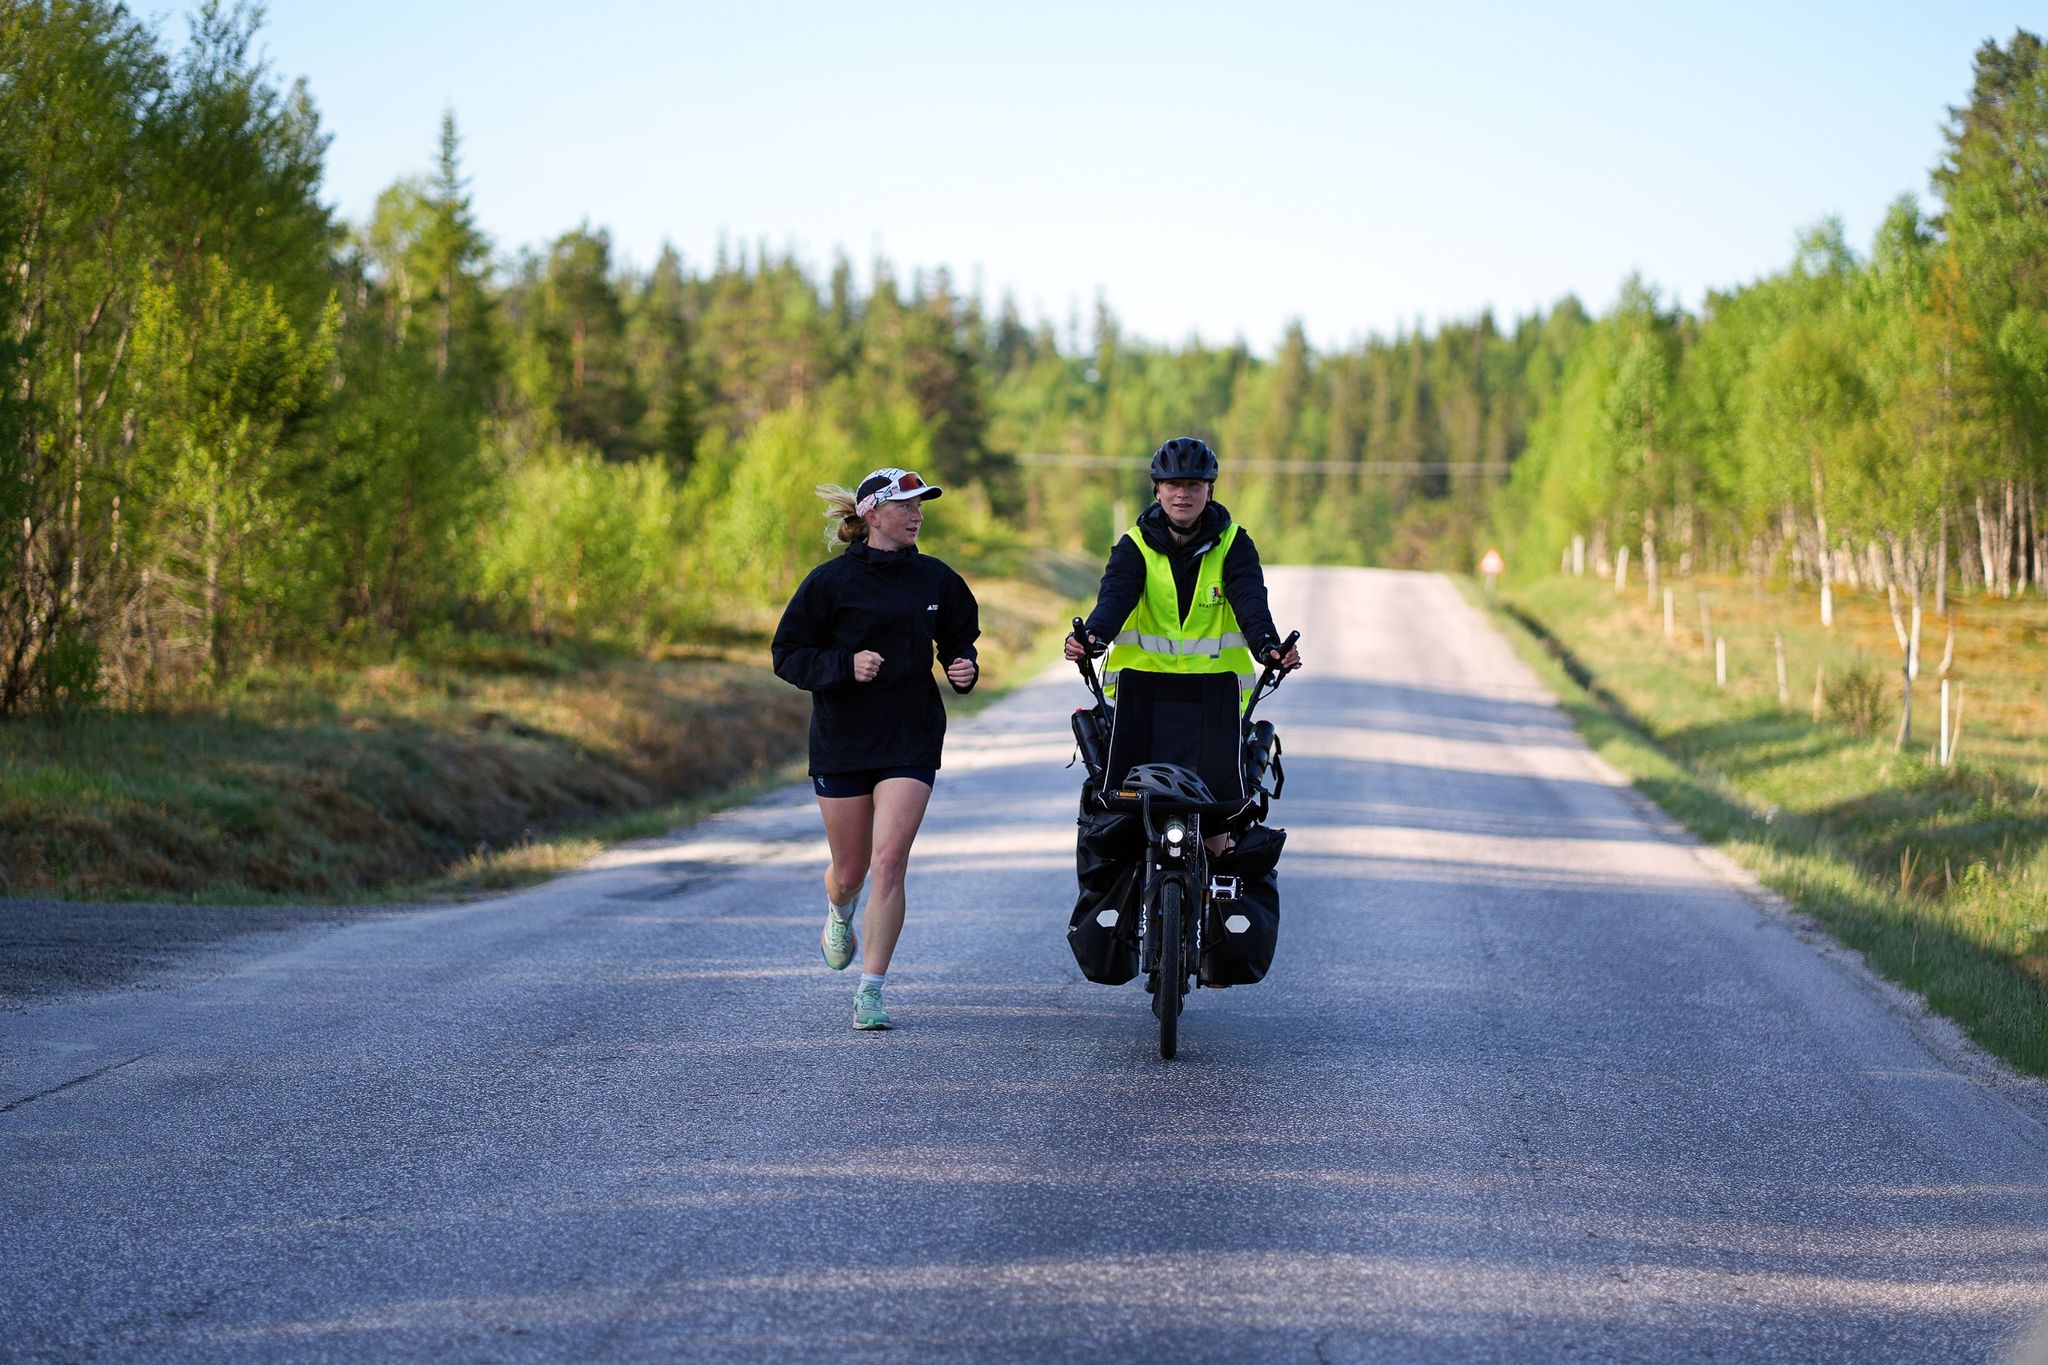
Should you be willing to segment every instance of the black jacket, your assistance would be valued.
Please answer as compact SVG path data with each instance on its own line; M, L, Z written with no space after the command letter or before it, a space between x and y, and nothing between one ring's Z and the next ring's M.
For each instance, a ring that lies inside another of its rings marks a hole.
M1277 648L1280 638L1271 616L1260 558L1249 533L1241 527L1224 560L1222 587L1254 656L1263 662L1269 650ZM1205 508L1196 533L1183 547L1174 543L1163 508L1155 501L1138 517L1137 526L1149 547L1167 556L1173 572L1183 621L1191 606L1203 555L1213 549L1232 521L1228 509L1212 501ZM1146 559L1127 536L1120 536L1112 550L1099 586L1097 605L1085 623L1086 632L1105 642L1112 640L1135 610L1145 589Z
M979 608L965 581L943 562L912 547L899 551L880 550L857 541L807 575L786 607L771 646L776 674L813 694L809 770L812 776L893 767L939 767L946 722L945 708L932 675L934 652L942 663L975 658ZM876 678L864 684L853 681L852 656L863 649L879 653L884 661Z

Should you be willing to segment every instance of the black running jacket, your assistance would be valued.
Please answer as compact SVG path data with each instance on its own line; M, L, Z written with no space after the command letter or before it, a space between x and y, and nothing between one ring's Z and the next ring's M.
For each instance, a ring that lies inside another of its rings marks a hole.
M811 572L792 596L773 638L772 653L776 675L813 694L809 770L812 776L893 767L939 767L946 724L945 708L931 670L935 656L941 664L977 657L978 605L964 579L943 562L912 547L886 552L859 540ZM853 681L852 656L863 649L881 654L883 661L877 677L866 684Z

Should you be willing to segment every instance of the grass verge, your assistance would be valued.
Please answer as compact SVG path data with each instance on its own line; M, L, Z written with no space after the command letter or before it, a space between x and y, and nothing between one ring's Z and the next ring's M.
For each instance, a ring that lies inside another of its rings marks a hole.
M1863 955L1874 971L1921 996L1981 1046L2022 1072L2048 1076L2048 804L2032 774L1994 766L1940 767L1916 751L1895 752L1891 742L1778 705L1775 686L1719 687L1703 653L1666 641L1651 617L1585 580L1545 580L1493 600L1466 586L1550 686L1592 747L1695 835L1722 848L1770 887ZM2006 736L1984 744L1991 753L2025 753L2028 736Z
M381 902L442 899L507 890L569 871L613 841L660 834L800 777L810 700L768 670L766 638L750 637L680 646L653 660L504 641L468 640L372 665L255 673L224 695L156 713L86 712L56 723L31 718L0 725L0 897L228 904ZM974 577L981 604L983 685L954 708L970 712L1036 672L1052 654L1083 566L1047 557L1023 577Z
M555 671L544 654L506 647L478 660L411 658L364 669L276 674L251 680L229 696L167 713L88 712L56 725L31 719L0 728L0 872L8 895L67 899L238 902L365 900L415 894L455 871L530 863L554 836L757 779L800 751L807 700L758 666L717 659L589 660Z

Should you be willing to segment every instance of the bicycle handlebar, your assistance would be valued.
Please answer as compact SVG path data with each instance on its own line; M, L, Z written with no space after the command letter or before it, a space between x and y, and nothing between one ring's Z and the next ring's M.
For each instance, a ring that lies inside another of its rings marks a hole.
M1089 649L1089 638L1086 633L1084 619L1076 615L1072 620L1072 636L1081 643L1082 653L1076 663L1083 678L1099 704L1107 705L1103 689L1096 675Z
M1259 702L1276 690L1280 682L1293 669L1282 667L1279 662L1267 662L1256 683L1242 717L1242 724L1249 726L1252 714ZM1300 630L1295 630L1279 645L1277 653L1283 660L1300 639Z
M1083 617L1071 617L1072 637L1081 643L1082 652L1076 663L1081 675L1099 704L1107 704L1103 689L1094 669ZM1252 710L1261 699L1276 689L1280 680L1294 669L1282 667L1279 662L1267 662L1254 686L1252 698L1246 708L1243 719L1248 722ZM1277 652L1282 660L1299 641L1301 632L1295 629L1279 644Z

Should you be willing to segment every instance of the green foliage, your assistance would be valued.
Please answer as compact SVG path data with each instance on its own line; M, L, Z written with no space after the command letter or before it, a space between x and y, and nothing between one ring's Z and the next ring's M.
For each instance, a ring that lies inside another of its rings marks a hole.
M538 637L579 636L645 646L659 639L688 612L681 588L683 510L667 465L652 459L618 463L587 449L552 447L527 455L496 488L498 500L476 545L480 585L518 625Z
M339 311L331 308L311 335L302 334L279 305L274 290L237 276L224 260L212 256L203 262L191 289L148 281L139 292L130 380L156 411L138 443L135 486L144 510L131 549L190 630L172 629L155 649L197 648L217 681L229 674L248 644L266 639L301 607L290 587L305 562L308 521L299 512L292 482L293 442L328 394Z
M1971 99L1952 113L1938 220L1896 203L1865 262L1828 220L1805 232L1785 270L1682 314L1635 278L1599 319L1572 300L1503 328L1490 316L1321 351L1292 323L1265 360L1240 343L1158 346L1127 336L1104 297L1061 330L959 295L944 271L902 276L878 261L863 292L844 258L822 279L762 247L689 264L668 248L645 273L618 267L605 231L583 224L494 277L447 115L422 173L398 178L345 239L318 199L325 140L308 91L278 81L257 55L257 9L206 3L176 49L108 0L0 8L0 716L27 704L80 641L98 649L95 677L120 704L225 684L258 662L378 648L481 629L651 645L722 618L760 622L828 549L813 488L887 464L916 466L948 488L928 539L985 563L1017 563L1031 544L1097 555L1150 501L1145 456L1167 436L1201 435L1224 457L1218 495L1273 560L1461 564L1497 540L1518 568L1551 562L1574 537L1691 571L1741 558L1823 577L1838 567L1910 586L1964 561L2001 592L2041 582L2043 437L2048 427L2048 175L2042 44L2026 32L1980 50Z
M1644 553L1673 553L1690 569L1742 564L1761 576L1773 564L1829 587L1835 579L1917 594L1965 567L1984 588L2004 593L2048 580L2048 539L2042 491L2048 468L2048 296L2048 100L2048 65L2038 38L2021 30L2007 46L1984 45L1971 102L1953 111L1948 156L1934 176L1946 206L1931 226L1909 196L1891 206L1867 260L1859 259L1832 218L1803 233L1788 268L1742 289L1712 296L1701 319L1659 318L1628 290L1566 369L1494 516L1498 533L1528 561L1549 565L1576 535L1592 545L1597 561L1639 533Z
M62 635L49 640L36 656L31 698L46 716L57 718L76 708L88 707L99 701L104 692L100 649L94 640L75 635Z
M1977 51L1971 100L1950 112L1947 155L1933 177L1945 203L1940 223L1957 257L1957 294L1964 330L1961 346L1969 362L1963 376L1996 433L1996 443L1982 454L1994 474L2039 477L2048 454L2048 368L2043 368L2043 317L2048 314L2048 274L2040 266L2048 257L2048 46L2036 35L2021 29L2004 48L1989 40Z
M34 579L30 540L23 527L34 506L31 490L38 465L31 408L22 398L22 376L33 366L32 350L39 338L35 330L0 325L0 715L9 710L25 686L24 665L37 640L22 627L29 622ZM0 144L0 243L20 242L24 207L20 184L4 144ZM0 255L0 319L11 321L20 316L20 274L13 250ZM13 21L0 17L0 42L9 39Z
M544 256L528 256L507 304L516 339L515 375L525 400L550 430L566 441L596 448L609 458L625 459L639 453L640 424L647 405L637 385L627 346L625 307L611 264L609 235L586 226L559 237Z
M1888 706L1886 681L1874 670L1860 664L1850 668L1828 686L1826 694L1826 708L1830 717L1858 736L1869 738L1879 733L1886 723Z
M826 510L813 489L824 482L850 487L869 469L883 464L914 463L918 450L897 445L886 450L861 450L845 432L804 408L769 414L734 447L722 493L702 509L703 534L692 541L687 570L688 592L706 614L729 617L734 612L777 605L810 568L835 550L828 548Z

